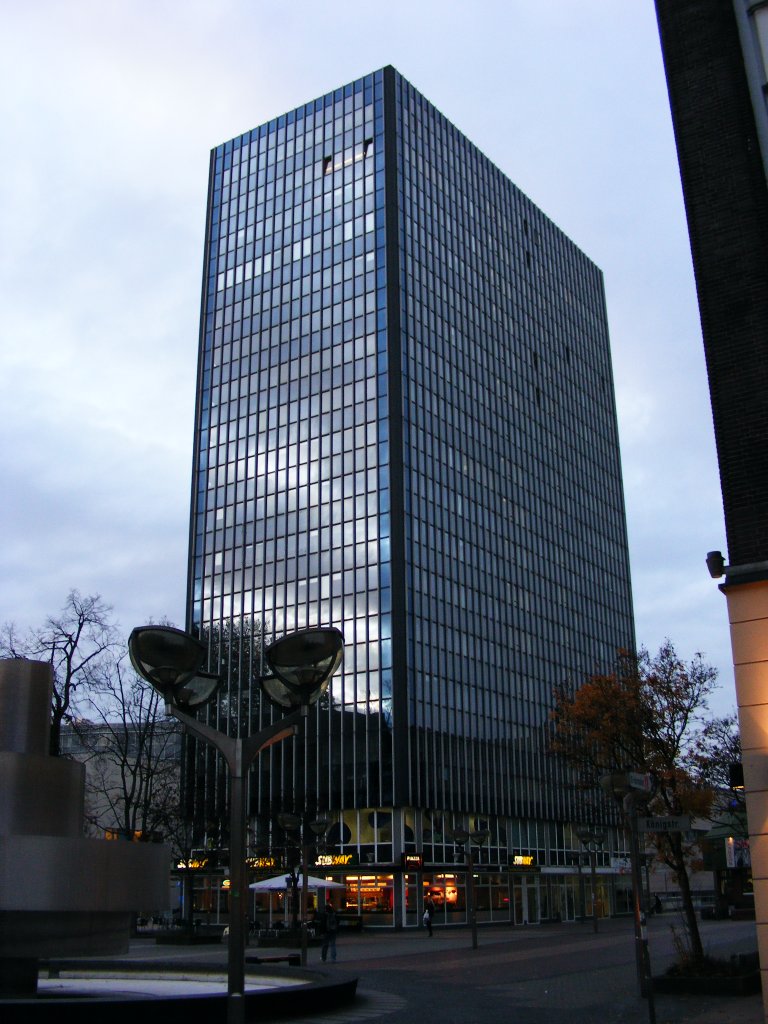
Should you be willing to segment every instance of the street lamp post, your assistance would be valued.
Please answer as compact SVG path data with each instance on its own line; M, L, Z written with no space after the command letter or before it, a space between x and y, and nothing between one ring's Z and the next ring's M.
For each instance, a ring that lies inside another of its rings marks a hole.
M264 749L297 733L300 725L307 717L308 707L324 693L343 656L343 637L338 629L327 627L301 630L283 637L265 649L265 659L273 674L259 680L268 697L283 709L292 709L290 714L252 735L231 737L194 718L195 711L214 698L221 677L201 670L207 656L207 648L200 640L174 627L148 626L134 628L129 639L129 653L134 669L164 697L167 712L179 720L187 731L213 746L222 756L228 765L230 784L230 912L229 918L227 1024L241 1024L245 1020L244 973L246 890L246 787L248 771L253 761Z
M290 893L290 902L291 932L295 936L299 929L300 914L299 903L299 883L301 872L301 865L302 859L301 850L293 846L286 845L286 857L285 862L287 870L285 878L286 888ZM289 828L284 823L283 819L292 816L280 814L278 818L278 823L286 832Z
M577 869L580 909L579 919L580 924L584 924L586 917L586 900L584 879L582 874L583 854L581 853L574 854Z
M283 829L288 832L300 831L302 884L300 895L300 925L301 947L301 965L306 967L307 959L308 935L307 908L308 881L308 861L309 855L308 834L310 829L318 840L324 835L330 824L327 818L319 816L309 821L309 815L300 816L295 814L283 813L278 816L278 822ZM295 892L294 894L294 909L295 907Z
M585 827L576 829L576 835L588 853L589 858L591 881L591 894L593 930L596 934L598 930L598 916L596 882L596 858L598 850L602 849L605 838L605 834L601 831Z
M471 930L471 949L478 949L478 944L475 893L474 882L474 866L473 845L481 846L488 840L490 833L487 829L477 830L470 832L462 827L458 827L453 830L454 842L461 848L462 854L466 851L467 863L467 906Z

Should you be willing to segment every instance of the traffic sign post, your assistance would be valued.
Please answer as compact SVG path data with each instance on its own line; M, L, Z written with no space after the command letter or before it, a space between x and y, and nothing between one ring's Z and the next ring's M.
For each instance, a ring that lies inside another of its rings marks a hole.
M639 996L647 998L649 1024L656 1024L656 1015L645 919L641 906L642 894L642 882L640 872L640 855L638 837L638 802L644 803L653 791L653 781L650 774L638 772L624 772L604 775L600 779L600 785L607 795L614 796L622 801L630 842L630 864L631 868L634 911L636 965Z
M629 790L647 794L651 794L654 788L652 775L648 773L627 771L623 772L616 772L602 776L599 783L606 793L612 796L619 792L625 792Z
M651 775L647 773L628 772L626 777L628 785L631 789L649 793L653 790L653 784Z

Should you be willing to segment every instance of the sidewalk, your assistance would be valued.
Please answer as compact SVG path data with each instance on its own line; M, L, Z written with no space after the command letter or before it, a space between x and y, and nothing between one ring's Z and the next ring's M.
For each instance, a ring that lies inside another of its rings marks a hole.
M591 920L581 923L551 924L511 927L507 925L480 925L477 932L479 951L491 946L507 948L512 956L521 947L537 946L543 943L550 949L576 940L598 944L626 943L629 959L633 949L633 921L627 917L600 920L598 934L593 934ZM396 931L371 929L339 933L338 948L345 963L360 963L368 960L467 949L471 946L469 928L444 928L436 925L433 938L429 937L425 929ZM757 947L754 922L708 921L699 923L706 952L726 959L730 954L754 951ZM130 950L124 957L129 959L178 960L225 963L227 956L226 942L194 946L157 945L151 935L132 940ZM650 919L648 929L649 950L654 974L660 974L674 959L675 954L670 925L677 923L677 917L670 914ZM264 955L296 952L296 948L264 947ZM320 962L319 947L310 945L307 958L310 964ZM256 954L260 948L252 941L247 947L247 954Z
M347 1010L328 1015L328 1020L350 1022L380 1018L386 1024L442 1022L540 1024L567 1021L573 1024L649 1024L648 1001L638 998L632 920L626 919L601 921L596 935L590 923L520 927L496 926L478 928L478 949L472 950L469 929L436 929L432 939L423 931L349 933L338 938L338 965L321 965L318 948L308 950L308 967L359 976L359 1001ZM764 1024L762 996L678 996L655 994L656 1024ZM148 939L134 941L124 959L150 961L160 968L210 964L225 968L227 946L159 946ZM708 953L722 958L756 949L755 922L701 922L702 938ZM651 920L648 933L653 975L660 975L674 958L671 915ZM298 1017L294 1021L325 1021L322 1013L314 1018ZM282 951L270 947L264 954L278 954ZM248 955L256 954L257 947L249 946Z

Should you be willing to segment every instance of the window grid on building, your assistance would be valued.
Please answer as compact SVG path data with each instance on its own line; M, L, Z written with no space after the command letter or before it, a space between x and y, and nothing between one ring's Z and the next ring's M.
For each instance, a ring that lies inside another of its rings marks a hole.
M305 804L362 816L401 813L401 826L381 849L423 843L446 857L446 840L424 823L484 814L501 858L546 823L577 816L580 803L545 747L553 687L606 668L619 648L634 645L623 497L602 274L494 165L400 75L388 67L217 147L212 153L200 344L187 625L209 641L211 663L225 678L222 696L208 714L211 723L232 733L258 728L277 714L260 696L261 648L271 638L307 625L333 624L345 633L345 660L327 698L313 711L308 743L281 743L262 757L252 775L249 808L254 821ZM199 830L220 829L226 806L226 776L213 753L191 745L186 779Z

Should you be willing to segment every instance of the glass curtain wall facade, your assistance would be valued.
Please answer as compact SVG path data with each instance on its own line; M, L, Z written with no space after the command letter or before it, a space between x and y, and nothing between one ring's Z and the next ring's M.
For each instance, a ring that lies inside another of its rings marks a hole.
M364 889L395 923L408 922L414 875L400 872L402 854L415 853L436 870L456 862L452 826L488 827L491 838L477 858L500 872L536 837L536 865L556 864L567 839L564 824L580 817L579 802L545 749L553 687L607 668L619 647L635 647L619 451L602 277L598 269L468 140L392 68L384 68L214 149L211 160L195 435L187 627L206 638L225 687L208 720L230 733L258 728L278 715L260 695L261 646L276 636L307 625L332 624L345 633L345 660L327 699L311 711L307 737L273 746L253 768L249 796L254 848L276 848L282 840L274 818L279 811L327 811L333 820L326 854L375 872L357 876L358 906ZM185 768L186 790L199 838L225 844L226 777L213 752L189 743Z

